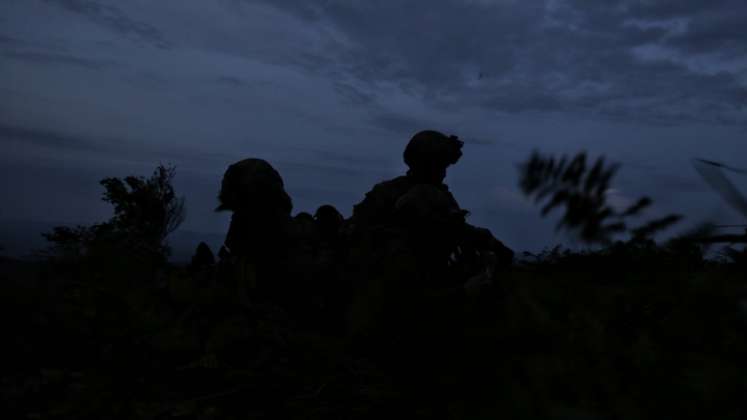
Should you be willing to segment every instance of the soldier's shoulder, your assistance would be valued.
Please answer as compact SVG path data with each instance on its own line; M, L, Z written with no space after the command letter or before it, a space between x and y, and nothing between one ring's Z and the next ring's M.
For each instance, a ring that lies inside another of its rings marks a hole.
M388 180L377 183L368 194L381 194L402 193L410 189L414 185L412 181L409 177L405 176L400 176L393 179Z
M411 182L406 176L401 176L396 178L380 182L373 187L370 191L366 193L364 199L353 207L353 213L352 218L355 219L355 224L358 225L374 222L372 221L385 219L393 211L395 201L412 187Z

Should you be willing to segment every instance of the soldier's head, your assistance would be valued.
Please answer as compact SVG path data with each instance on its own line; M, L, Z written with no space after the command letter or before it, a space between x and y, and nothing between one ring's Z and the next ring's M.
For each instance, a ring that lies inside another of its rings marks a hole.
M300 212L294 216L294 220L305 223L314 223L314 218L310 213L303 211L301 212Z
M261 159L250 159L240 161L229 166L224 175L218 199L220 203L216 211L230 210L236 212L242 212L260 215L271 215L288 218L292 209L292 201L284 189L284 184L278 172L267 162Z
M417 133L411 138L404 152L404 160L409 168L408 175L427 183L441 183L445 177L447 167L457 162L462 155L461 149L464 143L455 136L448 136L437 131L426 130Z
M326 204L319 207L316 211L314 216L317 223L323 233L336 233L340 228L344 221L344 217L334 206Z

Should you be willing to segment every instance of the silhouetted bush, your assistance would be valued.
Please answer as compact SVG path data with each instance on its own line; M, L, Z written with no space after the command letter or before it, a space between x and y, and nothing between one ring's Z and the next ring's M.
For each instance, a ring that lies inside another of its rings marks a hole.
M528 161L520 165L520 187L525 194L534 198L537 203L545 202L541 211L542 217L559 207L564 207L565 211L557 226L558 230L564 227L578 234L579 238L585 242L594 243L610 244L615 236L628 233L636 240L644 240L669 227L681 219L679 215L670 215L650 221L637 227L629 227L627 220L632 216L636 216L653 203L649 197L641 197L632 205L622 211L618 211L607 203L607 196L611 181L620 166L615 164L606 164L602 156L589 168L585 152L579 153L570 160L566 155L558 160L534 152Z
M53 256L76 260L84 257L101 258L116 256L152 263L160 261L164 262L170 251L166 238L183 222L185 215L184 199L176 195L172 184L176 168L159 165L150 178L130 176L123 179L111 177L99 181L105 190L102 199L114 207L114 215L109 221L88 226L64 227L57 227L43 236L52 244L48 252Z

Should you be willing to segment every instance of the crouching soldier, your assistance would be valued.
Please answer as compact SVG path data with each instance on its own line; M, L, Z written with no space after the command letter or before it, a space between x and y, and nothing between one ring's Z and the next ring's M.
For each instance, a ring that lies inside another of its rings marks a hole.
M391 335L392 330L409 323L422 331L430 325L437 329L439 322L433 316L443 315L452 309L457 312L461 301L469 294L490 284L497 269L512 264L513 252L493 237L487 229L477 228L465 222L468 212L460 207L444 182L447 168L459 160L463 143L454 136L448 136L435 131L422 131L413 136L405 149L404 159L409 168L407 174L376 185L353 210L353 214L344 229L350 244L349 263L353 285L353 295L349 316L350 333L355 337Z

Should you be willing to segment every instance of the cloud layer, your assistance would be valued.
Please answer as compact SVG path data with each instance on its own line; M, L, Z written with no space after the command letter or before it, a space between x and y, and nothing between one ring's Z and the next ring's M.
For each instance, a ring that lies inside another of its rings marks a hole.
M378 83L394 83L406 90L420 95L435 105L446 108L475 107L508 113L559 111L648 123L698 122L744 124L747 113L745 106L747 96L745 48L747 36L743 23L747 18L747 4L740 1L621 1L598 3L556 0L543 2L447 0L439 2L379 2L375 5L359 2L338 1L316 2L294 1L282 2L280 7L311 24L325 26L345 36L326 68L375 90Z
M24 182L42 191L76 198L64 215L95 208L84 217L107 216L94 195L87 201L70 182L44 183L42 173L96 184L95 176L148 172L159 162L176 162L190 208L189 228L200 231L223 231L226 219L211 213L220 176L228 163L252 155L270 160L282 173L299 212L331 201L347 214L373 183L404 171L401 155L405 142L417 129L434 128L457 134L467 142L464 159L452 170L448 181L463 206L472 210L473 222L483 224L517 248L531 248L555 239L517 193L515 164L535 148L550 152L605 154L625 164L617 186L623 197L649 193L662 203L661 211L680 210L696 219L705 215L728 219L734 216L712 197L688 165L689 157L700 156L738 164L747 151L744 139L747 115L747 3L740 0L583 1L579 0L520 1L516 0L368 1L172 0L5 0L0 6L0 134L4 167L25 173ZM20 217L39 207L39 197L22 197L0 217ZM2 190L4 200L23 191L7 185Z

